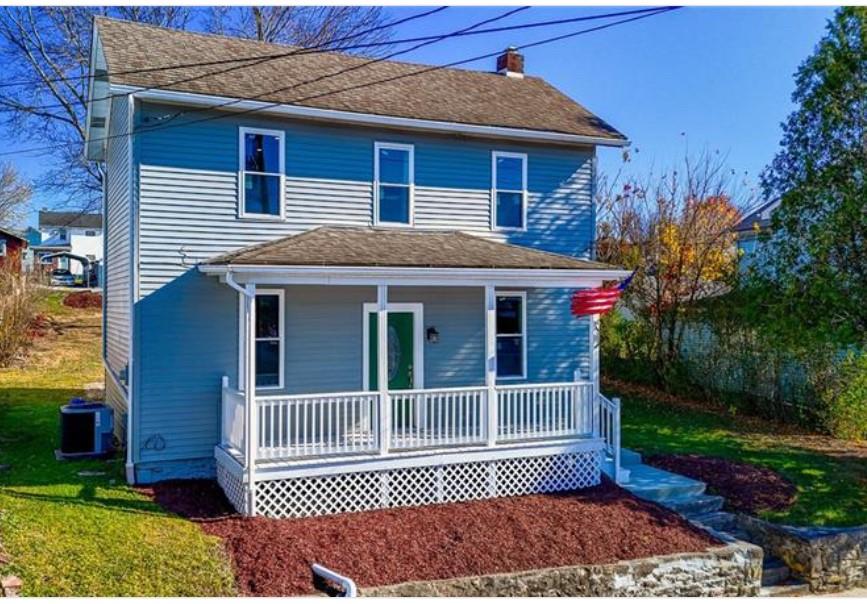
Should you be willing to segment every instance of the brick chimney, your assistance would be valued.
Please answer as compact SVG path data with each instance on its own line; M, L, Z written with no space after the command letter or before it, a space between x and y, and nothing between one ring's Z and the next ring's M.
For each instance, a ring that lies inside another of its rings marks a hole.
M517 50L514 46L509 46L497 59L497 72L508 77L520 78L524 78L524 57Z

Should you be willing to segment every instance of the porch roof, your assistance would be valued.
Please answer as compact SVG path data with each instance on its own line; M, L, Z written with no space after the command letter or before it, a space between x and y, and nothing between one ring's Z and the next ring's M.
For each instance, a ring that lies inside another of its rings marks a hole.
M322 226L299 234L244 248L204 261L204 266L237 266L258 267L273 266L344 267L364 267L486 269L561 270L616 271L617 267L602 263L490 240L457 231L443 231L391 228Z

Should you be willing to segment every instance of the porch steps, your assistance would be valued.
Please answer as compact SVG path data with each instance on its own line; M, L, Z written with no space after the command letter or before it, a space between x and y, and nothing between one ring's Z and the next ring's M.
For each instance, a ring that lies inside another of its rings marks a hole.
M730 512L718 511L708 512L688 515L688 519L694 522L718 531L728 533L737 530L737 519L736 515Z
M637 465L629 466L630 474L629 479L622 482L621 486L640 498L660 503L666 500L676 500L678 504L682 504L687 498L703 495L707 486L702 482L649 466L642 464Z
M642 458L641 454L637 452L627 448L621 448L621 467L627 467L639 465L642 463Z
M717 512L721 510L724 504L724 498L716 495L705 494L698 495L690 495L682 497L669 498L657 501L659 504L672 510L684 515L699 514Z

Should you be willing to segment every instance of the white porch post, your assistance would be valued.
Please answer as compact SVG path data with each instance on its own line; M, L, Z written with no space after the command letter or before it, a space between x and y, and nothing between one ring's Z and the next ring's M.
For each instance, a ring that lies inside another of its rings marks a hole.
M256 284L247 284L244 299L244 360L245 434L244 438L247 509L248 515L252 516L256 513L255 480L255 466L258 435L256 427L258 422L256 404L256 357L255 340L256 318Z
M380 402L379 425L379 447L381 455L386 455L389 451L391 419L391 407L388 390L388 285L377 285L377 292L377 382Z
M589 317L590 372L590 379L592 386L592 392L593 426L595 432L599 435L601 428L600 423L599 403L600 388L599 334L599 314L594 314Z
M486 393L487 427L487 445L492 446L496 445L498 420L498 399L496 389L497 362L496 355L496 294L494 285L485 285L485 382L487 389Z

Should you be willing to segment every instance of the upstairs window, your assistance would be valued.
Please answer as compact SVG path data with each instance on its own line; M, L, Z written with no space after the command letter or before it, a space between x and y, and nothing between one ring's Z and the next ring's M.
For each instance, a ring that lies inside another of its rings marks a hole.
M526 228L527 168L527 154L494 151L492 158L492 218L493 228L504 230L522 230Z
M414 149L412 145L389 143L375 143L374 174L374 206L375 224L412 225L414 174Z
M523 379L526 375L526 295L522 292L504 292L498 294L496 300L496 342L497 364L497 378Z
M280 131L240 128L240 216L246 218L280 219L284 217L283 189L284 159L284 133Z

